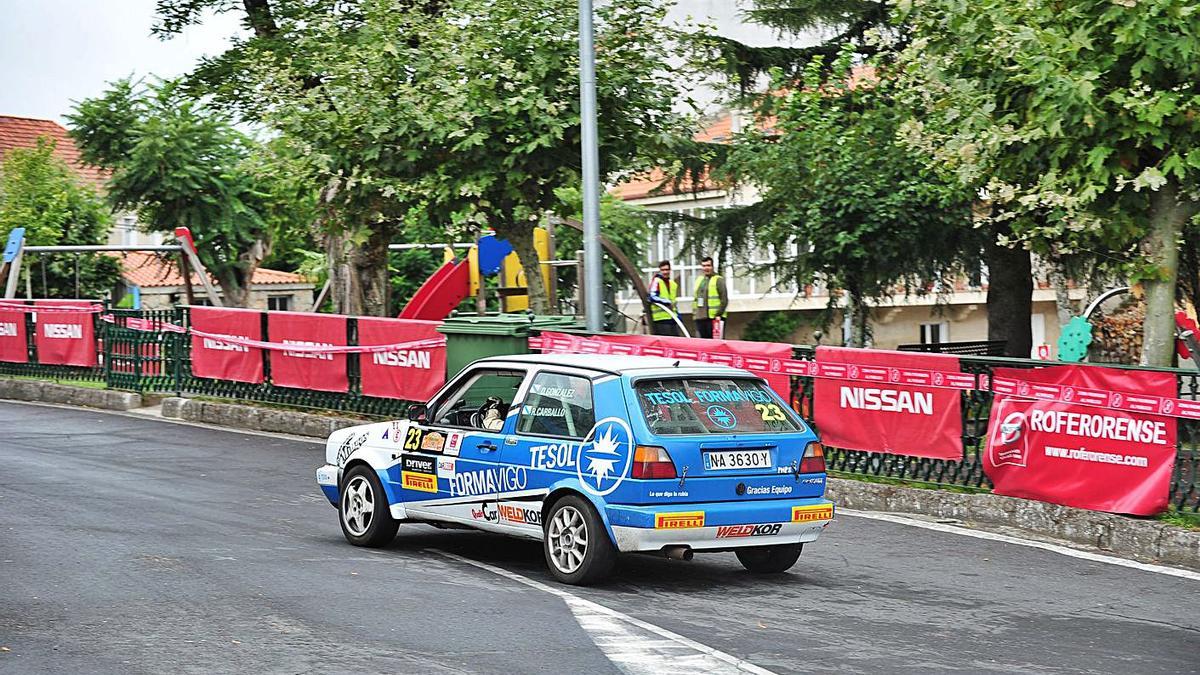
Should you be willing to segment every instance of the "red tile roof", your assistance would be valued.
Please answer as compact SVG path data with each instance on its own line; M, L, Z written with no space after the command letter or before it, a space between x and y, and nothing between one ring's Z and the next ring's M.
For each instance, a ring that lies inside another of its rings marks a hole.
M666 183L667 175L661 168L655 168L647 172L633 177L617 185L610 190L611 194L621 200L632 200L658 196L685 194L695 191L707 191L721 188L710 180L706 172L701 178L699 186L695 186L691 180L682 180L678 186ZM732 139L732 115L726 113L693 137L698 141L717 143L729 143Z
M122 275L128 284L144 288L159 287L177 287L183 285L183 279L178 267L176 254L160 255L148 252L126 252L114 255L119 259L123 270ZM255 271L251 285L292 284L310 283L303 275L287 272L261 268ZM193 270L191 277L194 286L199 287L199 279Z
M17 148L35 148L40 137L45 137L55 142L54 156L71 166L85 183L99 190L103 190L107 174L97 167L84 164L80 159L80 152L68 134L65 128L56 122L48 120L0 115L0 160L11 150Z

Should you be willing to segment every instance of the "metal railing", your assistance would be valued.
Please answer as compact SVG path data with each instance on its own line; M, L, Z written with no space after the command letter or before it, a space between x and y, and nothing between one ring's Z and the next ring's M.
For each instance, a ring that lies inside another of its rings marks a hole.
M188 328L190 318L187 306L165 310L112 310L113 323L104 325L103 352L104 378L111 387L136 391L165 392L258 402L329 412L349 412L371 417L401 417L412 401L362 395L359 354L346 354L349 390L345 392L326 392L277 386L271 382L270 359L263 353L264 383L245 383L197 377L192 373L190 336L176 332L152 329L166 323ZM357 345L357 320L350 316L347 320L348 345ZM148 320L152 323L137 330L127 327L130 319ZM267 314L262 312L262 340L269 341Z

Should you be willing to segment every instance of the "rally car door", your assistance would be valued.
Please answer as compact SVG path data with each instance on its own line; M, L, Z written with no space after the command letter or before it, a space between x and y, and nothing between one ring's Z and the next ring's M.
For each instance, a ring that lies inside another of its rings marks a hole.
M416 491L403 484L406 512L412 518L473 525L485 529L494 529L498 519L496 500L501 490L518 484L521 477L499 469L498 460L504 437L504 425L512 425L508 413L526 376L526 370L506 367L479 367L466 372L430 406L428 428L446 431L457 443L444 443L438 452L419 452L404 460L425 470L432 469L436 480L436 493ZM484 426L497 419L502 420L500 428L489 429Z
M501 493L498 501L499 523L511 533L535 537L542 537L542 504L550 486L566 477L577 476L577 463L580 444L592 429L595 419L592 381L587 375L557 370L543 370L533 375L516 416L514 434L507 439L500 456L502 470L527 473L526 490Z

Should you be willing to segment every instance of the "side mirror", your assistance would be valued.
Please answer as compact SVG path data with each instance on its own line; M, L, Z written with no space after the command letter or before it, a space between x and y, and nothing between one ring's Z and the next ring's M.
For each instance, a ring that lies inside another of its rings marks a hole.
M407 418L411 421L421 422L426 421L428 414L428 406L423 403L415 403L410 405L407 411Z

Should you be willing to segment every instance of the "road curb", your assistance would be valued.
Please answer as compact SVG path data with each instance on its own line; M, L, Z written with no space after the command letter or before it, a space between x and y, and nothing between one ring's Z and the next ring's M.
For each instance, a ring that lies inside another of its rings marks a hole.
M1043 502L989 494L966 494L947 491L881 484L841 478L828 478L827 496L839 506L850 509L927 515L936 518L1011 527L1040 535L1096 548L1141 561L1166 563L1200 571L1200 532L1157 521L1084 510Z
M292 411L276 410L245 405L218 403L178 397L169 397L162 400L162 416L225 427L273 433L282 433L324 439L336 430L365 423L359 420Z
M53 403L120 411L126 411L142 407L143 403L142 396L138 393L62 385L50 381L7 379L0 378L0 398L21 401Z

